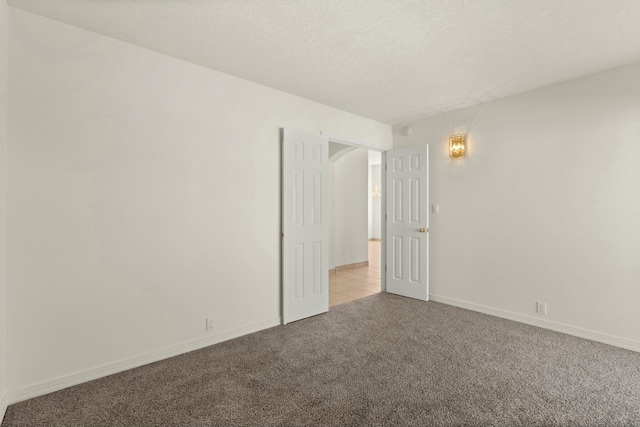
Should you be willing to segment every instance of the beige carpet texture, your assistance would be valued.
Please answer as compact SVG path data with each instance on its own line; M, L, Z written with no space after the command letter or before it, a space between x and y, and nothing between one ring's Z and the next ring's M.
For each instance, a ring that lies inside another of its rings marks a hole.
M433 302L423 302L381 293L333 308L329 313L286 325L280 326L12 405L8 409L1 426L430 426L640 426L640 353L630 351Z

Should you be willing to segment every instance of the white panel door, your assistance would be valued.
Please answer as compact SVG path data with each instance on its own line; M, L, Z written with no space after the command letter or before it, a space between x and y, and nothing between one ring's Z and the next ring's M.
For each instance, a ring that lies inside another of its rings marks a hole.
M428 244L429 240L428 205L428 145L386 151L386 292L427 301L428 297Z
M282 263L283 291L283 323L288 323L328 311L328 242L328 141L326 137L288 129L284 129L282 149Z

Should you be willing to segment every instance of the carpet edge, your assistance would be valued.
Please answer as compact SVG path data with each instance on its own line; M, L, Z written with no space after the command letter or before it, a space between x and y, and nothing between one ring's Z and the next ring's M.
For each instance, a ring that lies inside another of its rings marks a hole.
M625 338L606 334L547 320L539 319L524 315L469 302L438 295L430 294L430 300L436 302L461 308L526 324L594 341L633 351L640 352L640 342Z
M3 416L8 405L12 404L104 377L186 353L263 330L282 325L282 319L278 317L245 326L187 342L118 361L109 363L82 371L34 384L14 390L8 390L2 398L0 409Z

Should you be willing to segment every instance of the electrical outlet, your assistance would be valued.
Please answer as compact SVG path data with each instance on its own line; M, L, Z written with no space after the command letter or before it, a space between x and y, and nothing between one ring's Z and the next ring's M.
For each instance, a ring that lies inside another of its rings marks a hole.
M213 317L208 317L206 320L206 331L208 331L209 332L214 330L215 323Z
M547 307L546 303L541 302L537 302L536 309L537 314L542 315L546 315L547 313Z

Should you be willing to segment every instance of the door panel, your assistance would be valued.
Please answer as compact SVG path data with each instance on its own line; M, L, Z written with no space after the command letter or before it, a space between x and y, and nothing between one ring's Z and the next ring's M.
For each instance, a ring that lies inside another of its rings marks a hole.
M326 137L288 129L284 129L282 147L282 233L283 323L288 323L328 311L328 141Z
M387 151L386 158L387 165L386 178L386 187L391 194L387 197L386 216L386 291L391 293L427 301L428 297L428 171L428 145Z

